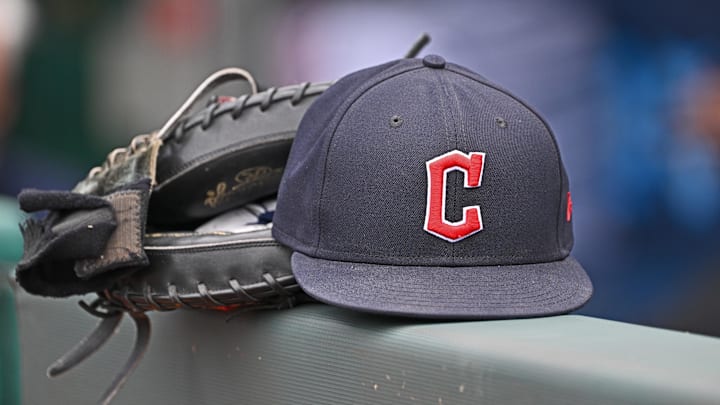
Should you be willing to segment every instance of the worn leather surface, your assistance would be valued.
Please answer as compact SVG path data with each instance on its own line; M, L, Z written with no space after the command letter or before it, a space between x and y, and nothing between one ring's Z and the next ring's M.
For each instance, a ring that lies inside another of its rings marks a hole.
M132 277L127 282L131 289L142 292L148 284L154 291L159 293L167 290L168 285L172 284L176 286L179 293L196 293L198 283L204 283L211 290L230 289L228 282L230 278L235 278L242 286L262 282L262 273L269 273L276 277L290 275L290 257L291 251L274 240L268 227L262 230L224 235L203 234L169 235L146 238L146 252L150 260L150 266L143 270L141 277Z
M30 293L47 296L60 297L96 291L108 285L125 274L145 265L148 260L142 248L149 183L149 179L104 196L87 195L74 192L34 191L21 193L19 200L23 209L46 207L50 212L44 219L29 218L21 225L24 241L24 254L17 266L17 281ZM92 209L98 203L105 204Z
M104 296L115 303L131 310L169 310L181 308L224 309L239 307L265 307L284 308L309 300L297 284L291 270L290 262L291 250L275 241L271 234L272 223L266 221L274 212L275 200L271 198L234 209L211 219L192 231L180 232L169 231L150 233L145 236L145 252L149 259L149 266L121 280L114 286L104 292Z
M246 99L217 104L195 115L178 128L165 142L158 155L156 186L151 198L149 220L153 224L173 224L193 223L254 200L274 194L277 190L295 132L304 113L318 95L327 88L329 84L316 84L303 87L302 85L289 86L251 96Z
M106 195L133 184L144 181L150 181L154 180L157 155L162 142L159 138L149 136L146 140L137 150L127 153L121 154L111 166L105 168L96 175L90 175L85 179L76 185L73 191L78 193L94 195Z

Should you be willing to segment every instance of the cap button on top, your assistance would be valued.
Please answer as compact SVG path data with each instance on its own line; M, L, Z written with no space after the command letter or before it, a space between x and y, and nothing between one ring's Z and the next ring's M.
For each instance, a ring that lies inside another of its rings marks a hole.
M436 55L428 55L423 58L423 62L424 66L431 68L440 69L444 68L446 63L445 59L440 56Z

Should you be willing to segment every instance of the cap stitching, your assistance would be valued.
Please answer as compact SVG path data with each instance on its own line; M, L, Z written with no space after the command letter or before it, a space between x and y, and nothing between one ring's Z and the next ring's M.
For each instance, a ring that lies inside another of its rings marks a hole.
M540 303L551 302L554 304L559 305L581 296L583 296L577 292L572 292L569 294L548 294L536 296L527 296L517 295L526 298L534 298L531 300L523 300L523 305L510 305L506 302L502 301L483 302L484 305L497 305L502 304L510 308L523 308L536 305ZM413 299L409 301L416 305L420 303L429 303L431 308L477 308L478 303L476 301L456 302L459 304L469 304L466 306L444 305L436 300L423 300L413 296ZM402 304L404 301L392 300L393 301L387 300L386 303ZM360 294L361 297L376 298L375 295Z
M326 175L328 168L329 153L338 128L349 110L365 93L382 83L390 79L400 75L424 68L425 66L421 65L403 69L399 72L393 73L389 76L380 78L375 83L367 84L365 88L356 89L347 99L345 108L339 116L335 115L333 122L334 127L328 141L324 154L325 161L323 167L320 194L316 213L318 220L318 231L314 248L315 255L319 249L322 232L322 217L320 213L323 202L326 179ZM389 74L387 72L395 67L404 60L400 60L381 73Z
M448 96L452 98L455 102L455 110L449 109L451 115L455 116L455 112L458 115L452 120L454 129L455 141L454 146L456 150L459 149L459 133L461 132L466 135L467 133L465 126L463 124L465 121L461 118L462 112L461 104L459 99L457 93L452 86L447 83L444 87ZM462 180L455 180L454 197L452 203L452 211L456 210L458 189L461 187L458 183L462 184ZM451 244L451 254L453 259L455 258L456 250L456 244ZM446 83L445 79L441 74L442 81ZM443 69L442 72L449 72Z
M509 294L512 296L523 296L526 298L536 298L531 301L526 301L529 303L534 303L546 301L556 298L563 297L559 302L560 303L579 296L583 296L583 289L564 289L560 291L554 290L539 291L531 288L526 288L519 290L514 290L515 294ZM400 289L392 288L384 288L384 291L391 292L409 292L406 284L405 286L396 286ZM414 297L413 302L427 302L437 304L441 304L437 300L432 298L425 300L420 299L420 297ZM360 291L354 291L355 296L363 297L374 296L371 294L365 294ZM536 294L528 295L523 295L523 293L531 292ZM578 277L574 277L573 281L579 281ZM422 289L416 289L413 291L422 291ZM507 290L502 292L507 295ZM454 297L458 299L462 297ZM499 293L501 291L495 291Z
M453 116L453 112L451 108L445 104L445 98L450 98L450 92L446 84L442 72L445 70L439 70L437 75L440 88L444 96L440 98L441 110L442 115L446 132L445 136L447 143L446 150L457 149L457 129L455 125L457 121ZM450 212L455 212L456 206L457 188L452 186L451 191L453 194L450 199L446 197L446 205L449 199L451 205ZM450 244L450 258L454 263L455 253L455 244ZM454 142L450 139L451 134L455 134ZM447 214L447 210L441 214L444 216ZM451 115L449 121L448 119L447 114ZM449 129L452 125L453 130Z
M313 254L317 255L321 253L340 254L346 254L360 256L353 260L337 259L315 256L325 260L340 261L350 263L365 263L359 260L366 260L369 258L398 258L398 255L388 254L359 254L356 252L340 251L317 248ZM512 255L506 256L484 255L482 256L459 256L455 259L485 259L508 260L526 260L525 256ZM509 264L504 265L548 263L566 259L569 256L560 256L559 258L555 257L550 258L544 261L533 261ZM412 259L437 259L439 256L411 255L406 255L401 258ZM455 265L444 265L441 267L465 267L468 265L462 264ZM372 264L398 266L404 266L401 264L377 263L368 263ZM416 264L409 264L406 266L420 266ZM485 266L495 265L493 264L487 264Z
M459 265L455 266L441 265L430 264L432 265L422 264L398 264L376 263L371 263L321 258L316 258L300 252L299 253L311 259L317 259L329 262L333 262L345 264L349 264L368 265L380 267L417 268L467 268L490 267L513 267L524 266L543 265L567 261L571 261L579 265L579 264L575 258L571 256L566 257L562 259L553 259L545 261L531 261L519 263L507 264L485 264Z

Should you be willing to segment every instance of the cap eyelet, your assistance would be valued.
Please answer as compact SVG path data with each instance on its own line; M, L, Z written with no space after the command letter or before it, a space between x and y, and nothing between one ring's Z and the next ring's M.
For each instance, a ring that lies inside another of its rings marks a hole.
M495 119L495 123L501 128L506 128L508 125L506 121L501 117L496 117Z
M394 128L400 127L402 125L403 121L403 119L398 115L393 115L390 119L390 126Z

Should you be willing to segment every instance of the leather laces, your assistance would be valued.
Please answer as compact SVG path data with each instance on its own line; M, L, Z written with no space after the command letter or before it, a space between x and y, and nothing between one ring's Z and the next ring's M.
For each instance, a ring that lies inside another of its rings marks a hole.
M116 395L139 364L148 347L151 333L150 320L144 312L133 312L114 304L103 297L99 297L90 304L80 301L80 306L87 312L101 319L93 331L48 367L47 372L48 377L57 377L73 368L100 349L117 330L122 320L124 313L128 313L133 320L136 328L136 337L132 351L121 370L116 376L97 402L101 405L109 404Z
M136 152L140 147L149 143L151 136L162 141L169 137L173 130L197 103L202 97L215 88L230 81L240 79L247 81L250 85L252 94L257 94L258 90L257 83L251 74L244 69L233 67L228 67L220 70L212 74L201 83L181 106L168 120L160 129L152 134L147 134L139 135L133 138L129 147L123 148L117 148L111 151L104 163L100 167L95 167L88 173L88 178L93 178L107 171L128 156Z

